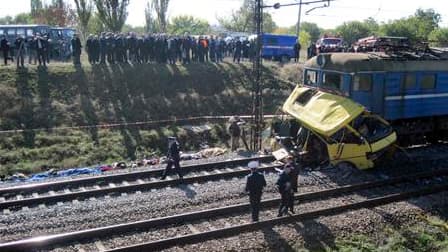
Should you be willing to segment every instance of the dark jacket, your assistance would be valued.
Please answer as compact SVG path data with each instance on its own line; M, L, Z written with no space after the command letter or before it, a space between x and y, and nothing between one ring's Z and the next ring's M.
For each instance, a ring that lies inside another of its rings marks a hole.
M249 192L250 196L252 196L261 195L262 193L263 188L266 186L266 182L264 176L261 174L257 172L252 172L251 174L247 176L246 189L245 187L246 192Z
M279 177L276 183L278 189L281 194L285 193L291 190L291 180L290 175L285 173L286 172L281 172L283 173L280 173Z
M4 39L2 39L0 43L0 47L2 51L7 51L9 50L9 46L8 41L5 37Z
M82 47L80 39L76 37L77 38L73 38L72 37L71 42L73 53L73 55L80 55L81 53L81 49Z
M170 159L176 160L180 160L179 147L179 145L177 141L172 141L174 142L170 142L168 148L168 152L167 157Z

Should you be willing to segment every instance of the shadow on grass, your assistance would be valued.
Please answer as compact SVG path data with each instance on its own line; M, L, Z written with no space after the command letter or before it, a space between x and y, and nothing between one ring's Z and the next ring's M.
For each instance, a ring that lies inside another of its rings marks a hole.
M80 65L75 66L76 74L76 83L78 86L80 98L82 113L83 111L84 121L86 125L98 125L99 121L95 111L95 108L92 101L92 97L87 83L87 78L85 72ZM99 143L98 131L97 127L91 127L88 129L92 139L97 146Z
M35 133L32 129L36 127L35 117L35 108L33 91L30 82L30 74L27 68L18 68L17 71L17 75L16 84L18 93L21 97L20 102L20 111L18 120L19 128L24 130L23 133L24 143L26 147L33 147L35 142ZM39 68L37 72L45 71L46 73L46 69Z

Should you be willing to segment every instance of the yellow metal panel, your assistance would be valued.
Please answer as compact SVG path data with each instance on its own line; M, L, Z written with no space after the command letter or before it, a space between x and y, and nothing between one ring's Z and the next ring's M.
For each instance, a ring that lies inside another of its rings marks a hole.
M359 144L361 145L355 144L331 144L327 145L330 161L332 165L336 165L342 162L346 162L350 163L354 165L359 169L366 169L371 168L375 165L372 161L367 159L366 154L370 152L370 148L368 144Z
M364 107L359 104L354 102L348 98L324 92L318 91L304 104L299 103L296 100L312 88L297 86L283 106L282 110L293 116L308 128L324 136L331 136L340 129L358 116L364 111Z
M382 150L386 147L392 144L396 141L397 137L395 132L393 132L393 133L386 137L376 142L370 144L371 146L372 152L376 152Z

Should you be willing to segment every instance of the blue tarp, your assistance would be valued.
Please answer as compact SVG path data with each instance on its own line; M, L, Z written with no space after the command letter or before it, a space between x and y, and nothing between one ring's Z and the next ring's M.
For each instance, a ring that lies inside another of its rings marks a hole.
M17 182L23 181L25 182L40 181L44 180L48 178L61 177L75 176L83 174L98 174L102 173L101 168L99 167L96 167L92 168L75 168L64 170L59 171L57 172L51 171L35 174L26 179L20 178L13 179L12 181Z

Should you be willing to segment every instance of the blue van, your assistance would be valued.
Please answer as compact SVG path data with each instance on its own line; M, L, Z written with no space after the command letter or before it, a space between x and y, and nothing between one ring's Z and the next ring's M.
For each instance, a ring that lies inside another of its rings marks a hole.
M284 62L288 61L292 58L295 58L294 47L297 41L297 36L291 35L266 34L265 34L263 34L262 37L263 40L262 55L263 58L276 60Z

